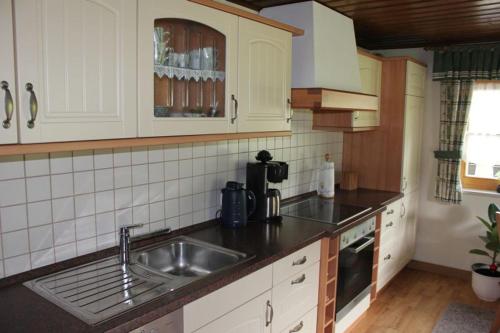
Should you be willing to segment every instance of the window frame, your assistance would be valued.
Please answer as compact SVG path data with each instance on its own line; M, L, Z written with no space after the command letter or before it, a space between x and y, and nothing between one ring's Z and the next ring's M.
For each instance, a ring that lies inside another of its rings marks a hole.
M500 180L488 178L472 177L466 175L466 161L461 160L460 173L461 182L463 188L468 189L487 191L496 191L497 186L500 184Z

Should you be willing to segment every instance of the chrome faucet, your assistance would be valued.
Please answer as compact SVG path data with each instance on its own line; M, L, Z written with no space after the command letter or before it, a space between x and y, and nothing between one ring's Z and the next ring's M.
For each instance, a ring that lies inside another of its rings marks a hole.
M120 242L119 246L120 248L120 252L119 256L120 264L124 268L130 264L130 253L129 255L130 249L130 229L139 228L143 227L145 224L135 224L131 225L127 225L120 227L119 232L120 238ZM166 234L171 232L171 228L167 228L150 233L139 236L134 237L134 240L138 240L161 235Z
M129 264L130 260L129 253L130 238L130 234L129 230L135 228L140 228L144 226L144 224L137 224L133 225L127 225L120 227L119 231L120 237L120 258L119 256L120 261L120 265L124 266Z

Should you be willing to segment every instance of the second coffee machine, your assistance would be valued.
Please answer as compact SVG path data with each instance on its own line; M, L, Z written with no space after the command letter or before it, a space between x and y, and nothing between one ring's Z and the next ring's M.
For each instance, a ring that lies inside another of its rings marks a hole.
M279 190L274 188L269 188L269 183L279 183L288 178L288 164L284 162L272 161L272 156L268 151L262 150L256 155L256 160L260 162L251 163L247 163L246 176L246 181L247 189L252 191L255 195L256 199L256 209L250 217L251 220L255 220L263 222L271 222L281 220L280 213L281 194Z

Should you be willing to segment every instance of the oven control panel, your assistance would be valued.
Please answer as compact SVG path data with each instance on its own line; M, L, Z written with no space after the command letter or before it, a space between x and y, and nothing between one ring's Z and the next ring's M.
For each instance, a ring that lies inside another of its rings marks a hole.
M376 217L373 217L368 220L356 226L341 234L340 239L340 250L344 249L358 240L371 233L375 231L376 225Z

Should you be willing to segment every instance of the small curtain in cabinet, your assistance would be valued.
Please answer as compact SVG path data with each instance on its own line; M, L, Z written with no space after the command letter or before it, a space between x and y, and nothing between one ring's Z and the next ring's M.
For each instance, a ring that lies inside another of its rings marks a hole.
M462 79L450 79L441 81L441 91L439 149L433 153L438 160L437 177L435 191L435 198L440 201L448 203L459 204L462 200L462 189L460 177L460 167L465 134L470 106L472 94L473 81Z

